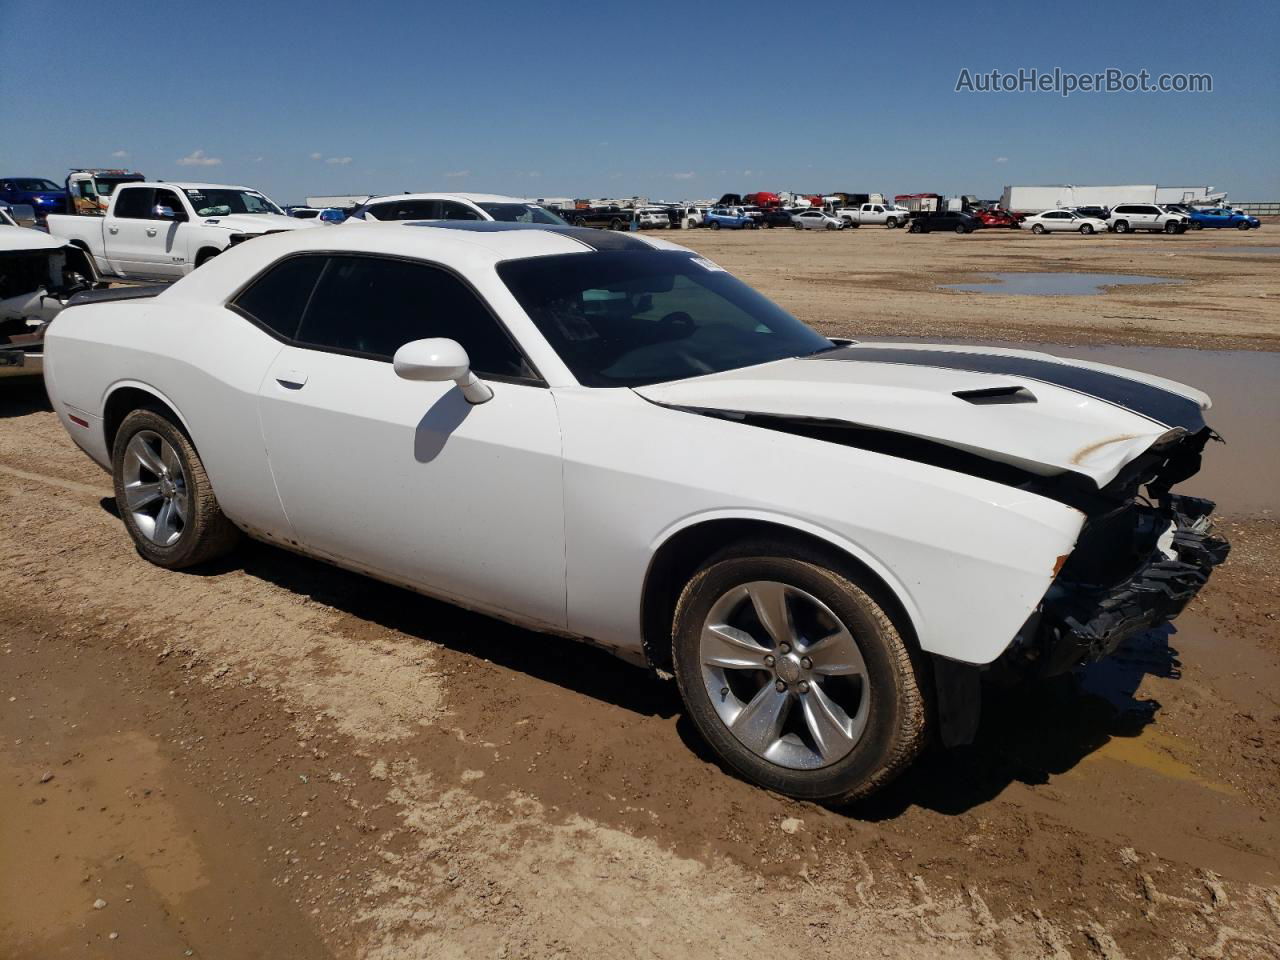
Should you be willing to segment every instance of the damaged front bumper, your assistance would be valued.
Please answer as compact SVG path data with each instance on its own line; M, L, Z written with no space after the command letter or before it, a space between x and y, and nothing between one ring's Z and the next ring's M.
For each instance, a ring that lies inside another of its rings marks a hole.
M1213 533L1211 517L1215 504L1205 499L1167 494L1157 507L1136 499L1088 523L1077 545L1043 599L1006 652L1004 662L1023 676L1050 676L1113 653L1128 638L1176 617L1207 582L1214 567L1227 559L1229 543Z

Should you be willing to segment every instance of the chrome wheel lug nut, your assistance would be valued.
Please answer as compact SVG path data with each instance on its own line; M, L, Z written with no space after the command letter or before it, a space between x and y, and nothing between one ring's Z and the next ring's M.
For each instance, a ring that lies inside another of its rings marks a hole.
M803 694L808 692L810 684L806 681L801 681L798 685L799 692Z
M802 667L807 670L812 668L812 662L810 658L804 657L801 661Z
M791 649L790 644L786 643L780 644L780 652L784 654L789 653Z
M767 655L764 659L765 664L770 667L774 666L776 662L774 655Z
M778 680L775 684L776 691L781 693L787 691L787 685L783 680Z

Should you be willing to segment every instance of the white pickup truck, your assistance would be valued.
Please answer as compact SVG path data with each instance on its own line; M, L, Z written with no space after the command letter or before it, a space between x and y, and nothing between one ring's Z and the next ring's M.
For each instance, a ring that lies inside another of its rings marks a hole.
M316 227L317 222L289 217L262 193L245 187L199 183L140 182L120 185L113 193L105 216L49 215L47 232L89 252L99 275L134 280L168 281L180 278L230 246L255 236L287 230Z
M905 208L887 203L875 202L862 204L856 207L845 207L834 210L833 215L850 222L851 225L883 224L891 229L906 224L911 215Z

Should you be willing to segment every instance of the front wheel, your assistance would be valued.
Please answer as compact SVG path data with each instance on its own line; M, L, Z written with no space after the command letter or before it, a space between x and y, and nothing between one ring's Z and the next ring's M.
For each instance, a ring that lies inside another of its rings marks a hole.
M1031 229L1031 233L1038 235L1042 234L1046 231L1042 224L1034 224Z
M1080 229L1080 233L1084 235L1090 235L1094 233L1094 228L1089 224L1083 224Z
M885 223L887 228L892 229L896 228L898 224L897 218L888 218Z
M1171 235L1179 231L1179 226L1176 222L1170 221L1164 225L1164 232Z
M912 222L908 228L908 232L917 234L922 232L922 227L918 223Z
M112 455L114 491L118 511L140 555L154 564L171 569L181 569L209 561L228 553L239 539L239 531L221 511L199 456L187 435L167 414L155 409L143 408L128 413L115 436Z
M1194 230L1202 230L1204 226L1201 222L1197 221L1193 221L1190 227Z
M713 231L720 229L721 225L718 221L711 221L710 227Z
M969 231L967 229L963 224L958 224L955 228L955 232L958 234L963 234Z
M1246 221L1241 221L1238 225L1238 229L1245 230L1250 229L1250 224Z
M910 652L886 611L860 583L815 558L813 563L798 559L783 545L764 542L725 552L691 578L679 600L674 621L673 658L677 681L691 721L724 762L755 784L793 797L826 802L846 802L868 795L892 779L914 759L925 742L926 715L921 684Z
M1129 224L1125 221L1118 221L1114 226L1114 232L1121 234L1129 233Z

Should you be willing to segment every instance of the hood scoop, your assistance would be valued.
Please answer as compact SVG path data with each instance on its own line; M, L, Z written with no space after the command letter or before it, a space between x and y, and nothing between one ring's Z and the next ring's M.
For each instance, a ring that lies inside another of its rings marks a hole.
M1037 403L1037 398L1029 389L1023 386L1014 385L956 391L951 395L974 405L987 405Z

